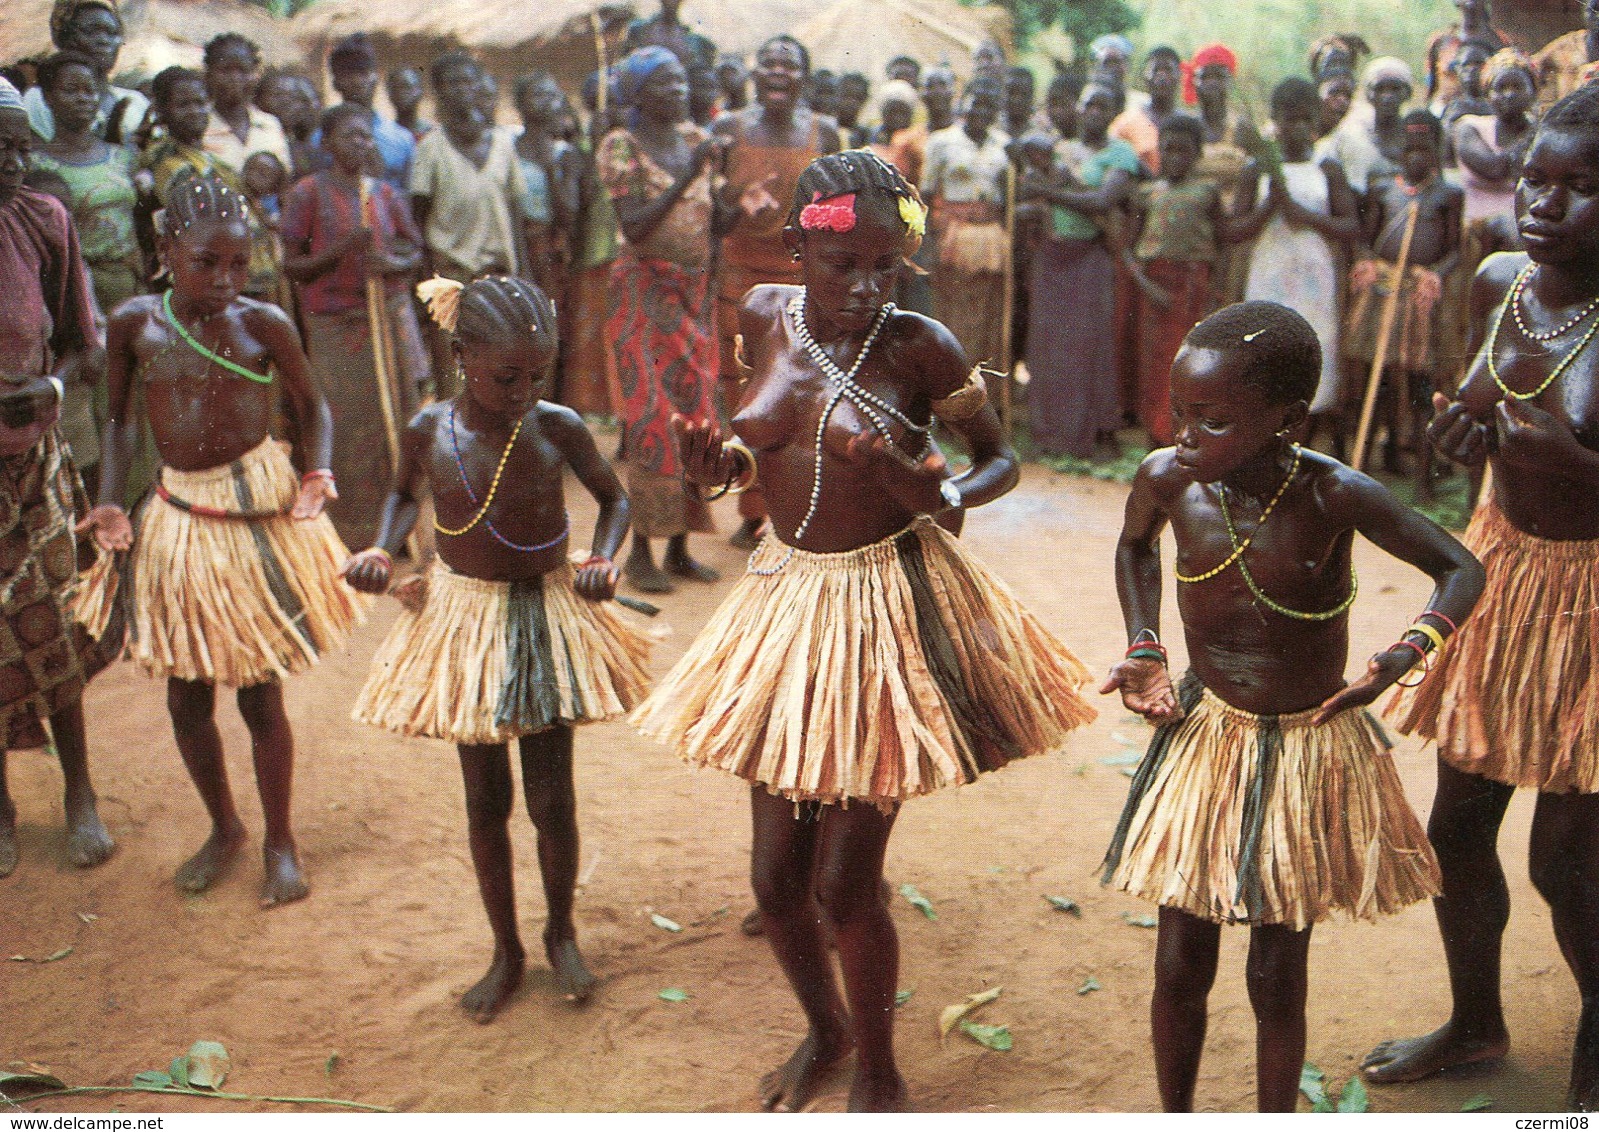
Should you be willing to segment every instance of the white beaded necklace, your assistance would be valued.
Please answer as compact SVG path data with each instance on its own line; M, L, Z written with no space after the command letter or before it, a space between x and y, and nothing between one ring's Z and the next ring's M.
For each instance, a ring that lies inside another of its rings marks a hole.
M833 412L841 400L847 399L866 416L878 433L892 444L892 433L880 410L909 430L923 437L923 456L931 443L930 426L918 426L892 405L860 386L855 380L884 326L896 308L889 302L878 310L860 350L848 372L841 369L816 341L803 315L806 291L802 288L788 304L787 311L793 323L797 340L825 376L837 386L819 418L814 439L814 471L807 512L792 536L796 542L805 534L818 509L822 479L825 430ZM782 560L768 570L749 566L749 572L761 576L772 576L782 571L792 558L796 548L791 546Z

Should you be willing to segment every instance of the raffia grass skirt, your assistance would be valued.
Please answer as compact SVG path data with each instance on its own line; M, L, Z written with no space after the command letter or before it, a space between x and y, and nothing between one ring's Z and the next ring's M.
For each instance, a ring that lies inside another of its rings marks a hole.
M1365 711L1346 711L1320 727L1309 725L1315 709L1281 716L1259 716L1228 705L1189 675L1179 696L1188 714L1182 721L1159 729L1136 777L1105 863L1104 882L1139 897L1217 923L1281 924L1300 931L1338 911L1369 921L1439 892L1437 860L1404 794L1380 725Z
M258 521L194 516L152 494L141 509L133 554L133 622L130 646L131 657L153 675L240 687L278 680L311 667L322 654L340 645L371 602L345 584L339 573L349 554L326 514L308 521L279 516ZM269 438L231 464L189 473L163 467L160 481L172 495L190 503L237 513L291 509L300 483L283 445Z
M868 802L886 810L907 798L967 782L1016 758L1047 752L1097 713L1077 692L1090 679L1087 669L991 574L949 534L924 516L896 536L847 553L819 554L790 548L769 535L750 558L750 568L684 656L630 720L642 733L667 743L691 764L721 769L795 801Z
M613 603L584 600L573 588L575 572L570 563L539 579L517 583L488 581L457 574L439 562L429 576L427 596L419 612L405 611L378 651L351 718L405 735L443 739L458 744L496 744L560 724L589 723L618 717L637 706L648 692L650 638L615 612Z
M1548 540L1518 530L1491 499L1477 508L1462 542L1486 568L1486 588L1475 609L1438 659L1435 670L1416 688L1395 695L1383 715L1399 731L1437 741L1439 758L1456 769L1502 783L1552 793L1599 793L1599 555L1599 540Z

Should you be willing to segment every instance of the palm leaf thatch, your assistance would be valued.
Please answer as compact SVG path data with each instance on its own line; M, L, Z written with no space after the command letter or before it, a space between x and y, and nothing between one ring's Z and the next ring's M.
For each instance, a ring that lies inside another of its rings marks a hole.
M1013 49L1012 25L1008 14L998 5L971 7L949 0L837 0L792 31L810 50L814 66L859 71L875 82L884 75L887 62L896 55L909 55L927 65L947 63L963 81L972 74L972 54L985 39L995 38L1008 53Z
M169 65L199 66L204 42L228 30L242 34L259 45L266 65L289 66L302 59L302 51L282 21L275 20L260 8L240 0L125 0L120 6L127 38L118 62L119 75L134 72L149 75ZM53 50L48 27L53 0L0 0L0 58L8 61L44 55Z

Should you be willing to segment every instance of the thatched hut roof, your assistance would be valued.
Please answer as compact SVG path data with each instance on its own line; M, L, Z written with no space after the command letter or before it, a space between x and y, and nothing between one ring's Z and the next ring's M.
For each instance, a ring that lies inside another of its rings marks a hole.
M974 50L986 39L996 38L1008 53L1013 49L1012 25L1008 14L996 4L973 8L951 0L837 0L792 31L810 50L814 66L860 71L875 83L883 77L887 62L896 55L908 55L929 66L946 61L961 80L971 76Z
M240 0L123 0L121 7L127 38L118 63L118 73L141 72L147 75L169 65L199 66L204 42L225 31L235 31L258 43L266 65L292 65L304 57L283 21L275 20L259 7ZM53 0L3 0L0 4L0 55L7 61L47 54L53 49L48 26Z

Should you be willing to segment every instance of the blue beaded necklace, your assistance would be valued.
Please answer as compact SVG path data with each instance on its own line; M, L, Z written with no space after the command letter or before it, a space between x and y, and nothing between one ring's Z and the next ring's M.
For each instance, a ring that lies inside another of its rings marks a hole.
M562 531L551 540L537 545L519 545L506 538L496 528L484 512L481 522L494 539L511 550L527 553L538 552L552 548L567 538L570 531L570 515L566 515ZM453 453L462 485L473 507L478 506L479 501L470 484L459 448L456 426L456 410L452 403L449 418L449 428Z

